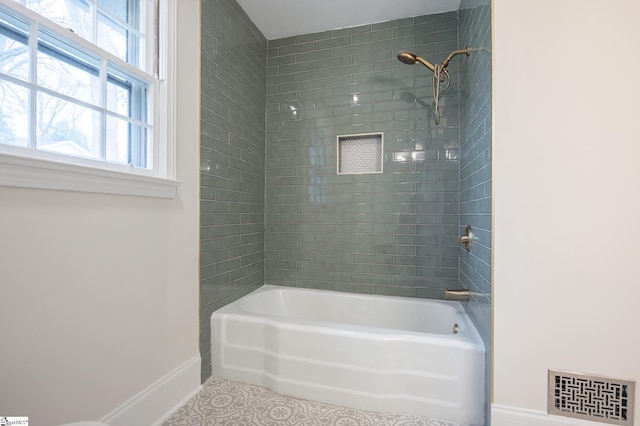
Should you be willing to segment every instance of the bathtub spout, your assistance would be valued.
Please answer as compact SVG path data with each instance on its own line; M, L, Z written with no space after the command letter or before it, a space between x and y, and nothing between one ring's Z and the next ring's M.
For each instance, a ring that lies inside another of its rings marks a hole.
M445 293L444 295L445 299L452 300L465 301L469 301L470 297L470 291L467 289L457 289L453 290L445 289Z

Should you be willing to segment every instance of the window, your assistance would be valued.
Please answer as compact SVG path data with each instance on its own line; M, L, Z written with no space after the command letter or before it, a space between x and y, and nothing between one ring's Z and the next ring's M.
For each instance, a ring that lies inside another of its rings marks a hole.
M167 122L166 84L157 76L158 62L155 22L167 15L155 13L155 2L148 0L0 0L0 152L6 162L14 165L24 161L46 162L49 172L53 161L66 167L81 166L84 173L89 168L102 171L102 177L124 172L130 181L134 176L172 180L167 136L170 130L157 124Z

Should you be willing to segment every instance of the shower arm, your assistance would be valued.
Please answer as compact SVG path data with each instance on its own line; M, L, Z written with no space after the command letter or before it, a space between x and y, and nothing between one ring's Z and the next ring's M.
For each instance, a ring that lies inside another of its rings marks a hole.
M441 70L446 68L453 57L460 54L464 54L467 56L469 56L471 52L471 48L470 46L465 49L457 50L450 53L448 56L439 66ZM436 65L433 64L425 59L421 57L416 55L412 55L414 60L422 64L433 72L436 72Z
M441 64L441 68L446 68L451 59L455 56L459 54L464 54L467 56L469 56L471 52L471 48L469 45L466 49L456 50L451 53Z

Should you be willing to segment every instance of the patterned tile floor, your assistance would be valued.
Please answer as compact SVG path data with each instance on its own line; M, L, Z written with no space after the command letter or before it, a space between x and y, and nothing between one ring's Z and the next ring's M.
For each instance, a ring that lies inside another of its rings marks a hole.
M395 426L462 426L449 422L399 414L387 414L362 411L281 395L262 387L229 381L217 378L211 378L203 384L203 389L168 419L163 426L211 426L215 425L236 426Z

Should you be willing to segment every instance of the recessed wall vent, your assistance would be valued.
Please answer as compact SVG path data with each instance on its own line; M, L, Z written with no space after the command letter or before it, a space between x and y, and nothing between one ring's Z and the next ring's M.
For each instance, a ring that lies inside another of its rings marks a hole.
M548 413L551 414L618 425L633 425L635 381L560 371L550 369L548 375Z
M371 133L369 134L359 134L338 136L337 141L338 165L337 174L355 174L378 173L382 173L383 133Z

